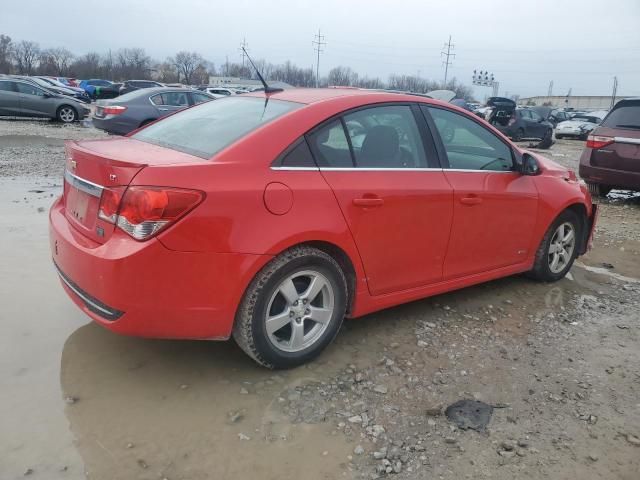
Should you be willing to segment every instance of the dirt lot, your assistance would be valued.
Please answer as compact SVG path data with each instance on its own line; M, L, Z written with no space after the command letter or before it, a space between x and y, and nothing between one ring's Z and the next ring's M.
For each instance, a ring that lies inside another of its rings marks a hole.
M594 250L577 262L568 278L554 284L535 283L517 276L398 307L346 323L336 342L315 363L291 371L273 372L256 367L233 343L159 341L119 337L92 323L65 297L50 263L47 239L47 210L61 186L64 138L100 138L101 132L79 126L62 127L47 121L0 120L0 246L5 253L0 271L3 333L0 337L0 479L203 479L465 478L640 479L640 197L617 192L603 203ZM481 431L459 429L441 413L444 407L462 399L478 399L494 407L489 425ZM583 142L562 140L545 153L558 162L576 169Z

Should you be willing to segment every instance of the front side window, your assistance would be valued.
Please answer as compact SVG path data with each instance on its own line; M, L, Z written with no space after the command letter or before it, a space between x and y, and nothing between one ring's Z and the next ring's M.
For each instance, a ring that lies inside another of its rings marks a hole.
M14 82L4 81L0 81L0 91L2 91L15 92L14 86Z
M251 97L231 97L231 98L204 103L170 116L162 121L151 125L131 137L139 140L183 152L206 159L210 158L221 150L250 132L255 130L281 116L301 107L300 103L272 99L267 101L263 98Z
M445 149L450 169L467 170L508 171L513 170L512 150L496 135L476 122L460 114L444 109L432 107L421 107L426 109L433 119Z
M156 105L177 106L183 107L188 106L188 98L186 92L165 92L167 93L158 94L151 97L151 101Z
M37 87L32 85L18 82L16 83L19 93L30 95L39 96L44 96L44 91Z
M206 95L201 94L192 92L191 95L192 95L193 103L197 104L210 101L212 98Z

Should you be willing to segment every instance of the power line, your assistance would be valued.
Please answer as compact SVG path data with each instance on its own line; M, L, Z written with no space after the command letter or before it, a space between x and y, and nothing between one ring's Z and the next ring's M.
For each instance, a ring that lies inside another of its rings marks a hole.
M314 37L312 44L316 46L313 48L317 51L316 74L316 88L320 87L319 86L319 72L320 54L324 51L322 48L326 43L324 40L325 36L321 34L321 30L319 29L317 34Z
M444 44L444 48L446 48L446 52L442 50L441 55L446 56L446 60L442 63L445 67L444 84L446 87L447 81L448 71L449 65L451 65L450 57L455 57L455 54L451 52L454 46L451 42L451 36L450 34L448 42Z

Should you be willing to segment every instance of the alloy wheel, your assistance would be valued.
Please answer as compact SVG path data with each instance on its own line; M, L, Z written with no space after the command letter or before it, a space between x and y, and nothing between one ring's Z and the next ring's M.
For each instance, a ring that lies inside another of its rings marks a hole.
M270 341L277 349L290 353L302 351L312 345L321 338L329 325L334 313L335 299L332 285L326 277L318 271L306 270L292 274L282 281L272 296L267 307L265 321L265 330Z
M75 112L72 108L68 107L64 107L60 110L59 115L60 118L63 122L68 123L73 122L75 119Z
M554 273L561 273L571 261L575 245L576 238L574 226L570 222L565 222L558 226L551 239L548 252L548 261L549 269Z

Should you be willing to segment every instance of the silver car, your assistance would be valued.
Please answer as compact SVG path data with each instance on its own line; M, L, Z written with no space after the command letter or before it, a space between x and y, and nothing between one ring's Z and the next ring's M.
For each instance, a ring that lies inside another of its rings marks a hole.
M52 118L64 123L71 123L82 119L88 116L91 111L84 104L70 97L58 94L48 89L35 85L34 83L15 78L5 77L0 77L0 116L39 117Z
M595 112L592 114L579 114L575 115L569 120L561 122L557 125L555 135L558 140L566 137L575 138L586 140L591 131L597 127L603 119Z

